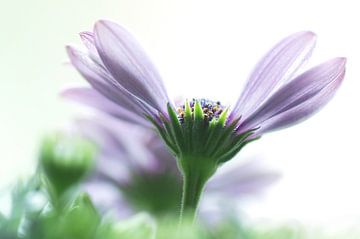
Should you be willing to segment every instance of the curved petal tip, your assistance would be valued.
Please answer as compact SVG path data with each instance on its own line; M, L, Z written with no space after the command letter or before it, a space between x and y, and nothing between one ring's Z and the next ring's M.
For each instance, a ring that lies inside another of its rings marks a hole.
M102 30L100 29L111 27L113 25L120 26L116 23L108 20L104 20L103 19L96 21L94 25L94 32L98 31L96 30Z
M311 31L302 31L292 34L295 36L297 35L298 37L302 37L306 38L310 40L316 40L317 38L317 37L316 33L315 33Z
M93 41L94 36L93 32L88 31L84 31L79 33L80 38L84 41Z

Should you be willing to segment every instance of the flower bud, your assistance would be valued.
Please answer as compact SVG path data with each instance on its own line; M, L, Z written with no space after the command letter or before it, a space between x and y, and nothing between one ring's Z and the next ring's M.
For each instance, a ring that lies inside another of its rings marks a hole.
M51 184L58 195L60 195L73 185L81 181L82 178L91 170L94 163L94 158L96 150L95 146L91 143L79 137L71 135L67 135L60 133L47 136L43 141L40 152L40 166Z

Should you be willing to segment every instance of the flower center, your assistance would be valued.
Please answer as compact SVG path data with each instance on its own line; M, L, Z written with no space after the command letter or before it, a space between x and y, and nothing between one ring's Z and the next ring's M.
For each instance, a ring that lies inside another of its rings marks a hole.
M194 117L194 109L195 103L197 100L200 104L203 112L204 118L206 121L210 122L213 118L218 119L224 109L224 105L221 105L220 101L213 101L205 99L193 99L189 102L190 108L191 106L192 117ZM184 123L185 111L185 104L177 108L177 113L180 123Z

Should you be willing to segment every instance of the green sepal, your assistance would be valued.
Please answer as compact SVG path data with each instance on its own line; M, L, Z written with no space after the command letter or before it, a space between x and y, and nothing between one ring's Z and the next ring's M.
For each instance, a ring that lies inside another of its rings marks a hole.
M157 131L160 135L162 139L163 139L165 143L173 154L175 154L179 151L178 150L174 144L174 139L172 139L168 132L163 128L161 127L159 123L158 123L150 116L146 115L145 117L155 126Z
M225 109L220 115L218 120L218 124L219 124L224 127L225 127L227 118L228 116L228 109Z
M234 133L236 128L239 121L239 119L235 120L228 126L224 127L223 126L221 132L218 136L214 141L213 143L212 150L209 151L209 154L212 155L224 148L229 142L233 142L234 138Z
M194 109L194 118L195 124L200 122L204 120L204 116L202 108L200 103L197 99L195 102Z
M215 157L219 158L223 156L223 155L227 155L230 151L231 152L237 148L240 147L242 148L244 146L239 146L241 145L247 141L248 141L248 137L250 137L253 133L254 135L255 130L250 130L243 133L236 135L236 134L231 137L230 136L230 140L228 140L227 144L223 144L220 148L222 149L217 152L216 151ZM239 151L238 149L237 153Z
M172 107L170 103L168 103L167 106L167 108L170 119L171 125L170 123L170 128L175 138L175 141L179 148L182 149L183 149L184 143L184 139L181 125L180 124L179 120L176 113Z
M234 147L229 151L221 156L219 159L219 163L221 164L226 162L230 160L244 147L248 144L259 139L261 137L258 137L256 138L244 141L241 141Z
M208 155L211 155L216 148L216 146L220 139L223 133L224 129L226 129L225 125L227 116L228 114L228 110L224 110L221 114L218 120L210 123L215 125L214 126L214 127L210 129L209 135L207 141L205 145L206 149L207 149Z
M187 151L192 151L192 134L193 122L192 111L188 100L186 100L185 107L184 123L183 130L185 139L185 143L187 148Z
M177 140L173 130L171 126L171 122L167 120L164 118L162 118L164 129L164 130L169 137L169 138L174 146L177 150L178 152L182 149L179 147L179 143L178 145Z
M197 99L194 106L194 122L192 132L192 141L193 145L192 152L195 154L202 154L204 150L203 147L203 141L205 133L206 128L205 127L204 115L199 101Z

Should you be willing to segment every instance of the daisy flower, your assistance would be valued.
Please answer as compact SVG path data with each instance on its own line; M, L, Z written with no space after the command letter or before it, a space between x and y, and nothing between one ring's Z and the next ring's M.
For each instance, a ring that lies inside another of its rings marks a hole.
M260 61L250 75L245 86L236 103L230 107L222 105L217 99L188 99L181 105L175 106L170 99L159 74L143 50L131 34L118 24L102 20L95 24L93 32L84 32L80 34L87 49L81 50L71 46L67 47L68 54L73 65L90 84L91 88L79 88L66 90L63 95L90 105L115 117L149 127L154 127L177 160L179 168L184 178L184 184L182 200L182 212L186 211L193 217L206 182L216 171L218 167L235 156L245 145L268 132L287 127L302 121L312 115L326 104L333 96L344 78L346 59L340 57L329 60L300 74L295 74L310 55L315 44L315 34L307 31L293 34L287 37L274 46Z

